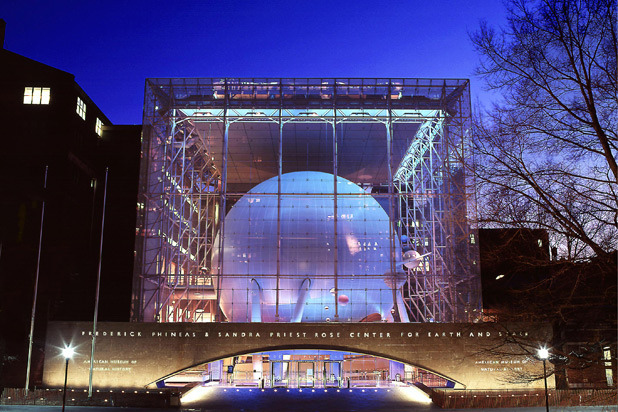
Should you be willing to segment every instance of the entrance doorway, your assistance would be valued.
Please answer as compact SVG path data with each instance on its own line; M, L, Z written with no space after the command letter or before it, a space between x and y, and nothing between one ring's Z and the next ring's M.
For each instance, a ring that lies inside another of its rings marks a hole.
M323 366L323 387L342 387L342 361L324 361Z
M297 361L298 379L298 387L301 388L307 387L312 389L315 385L315 363L312 361Z
M165 382L165 386L184 386L200 380L204 384L227 385L238 387L284 388L322 388L387 387L418 382L432 388L453 387L453 382L417 367L383 358L358 353L326 350L300 350L294 349L262 352L232 357L201 365L169 378Z
M270 386L275 387L298 388L315 388L340 387L342 383L342 361L319 360L315 361L309 360L276 360L270 361Z
M289 387L291 382L290 381L291 374L290 365L290 361L272 361L271 364L271 378L270 376L271 387Z

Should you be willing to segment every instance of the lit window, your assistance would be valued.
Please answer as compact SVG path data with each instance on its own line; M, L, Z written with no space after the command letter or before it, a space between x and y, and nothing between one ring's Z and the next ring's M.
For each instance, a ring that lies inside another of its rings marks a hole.
M474 234L470 234L470 242L471 244L475 244L476 242L475 243L475 238Z
M84 121L86 118L86 106L84 102L78 97L77 98L77 103L76 112Z
M97 134L97 135L102 136L102 127L103 125L100 119L98 117L96 120L95 130Z
M25 87L24 94L23 103L26 104L48 105L50 101L50 88L36 87Z
M538 239L537 242L539 247L542 247L543 246L543 242L542 239Z
M605 369L607 385L612 387L614 383L613 378L612 362L611 361L612 357L610 348L606 346L606 347L603 348L603 356L606 369L606 371Z

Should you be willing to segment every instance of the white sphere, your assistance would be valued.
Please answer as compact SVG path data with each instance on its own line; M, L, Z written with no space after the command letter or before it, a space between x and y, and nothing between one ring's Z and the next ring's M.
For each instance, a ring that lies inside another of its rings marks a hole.
M281 182L280 223L281 243L280 250L279 321L291 321L301 288L306 288L308 278L311 284L303 310L302 322L322 322L335 317L336 296L345 295L350 303L338 306L338 321L359 321L371 314L379 313L382 319L390 319L390 311L393 306L392 290L384 283L384 273L391 273L390 256L400 256L399 247L392 252L389 240L389 218L378 202L357 185L341 177L337 177L337 239L335 244L334 202L334 175L318 172L295 172L282 175ZM230 322L251 322L251 313L256 303L254 278L261 289L261 322L275 321L277 254L278 178L274 177L259 184L248 192L234 205L225 218L222 277L221 282L221 308ZM217 265L219 239L218 235L214 241L213 267ZM337 262L337 283L335 286L335 259Z

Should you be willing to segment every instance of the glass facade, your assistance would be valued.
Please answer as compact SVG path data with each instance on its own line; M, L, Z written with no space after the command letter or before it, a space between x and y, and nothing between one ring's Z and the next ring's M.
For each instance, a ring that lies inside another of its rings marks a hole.
M474 193L465 172L470 128L469 81L456 79L147 79L146 87L132 314L133 321L160 322L470 322L480 318L480 282L478 274L478 251L468 219Z
M227 358L217 361L199 365L167 378L158 385L162 387L183 387L191 383L212 384L239 387L286 388L382 388L401 383L420 383L431 388L448 388L454 386L454 382L420 368L383 358L356 353L324 350L287 350L262 352Z

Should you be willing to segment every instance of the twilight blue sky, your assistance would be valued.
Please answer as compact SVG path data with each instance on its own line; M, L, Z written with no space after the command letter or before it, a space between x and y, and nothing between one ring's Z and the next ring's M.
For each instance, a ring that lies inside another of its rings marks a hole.
M146 77L428 77L471 78L473 98L488 102L481 80L474 78L473 71L478 59L468 38L468 32L476 30L482 18L497 26L505 23L505 11L501 0L410 0L406 1L290 0L286 1L220 0L143 1L139 0L1 0L0 15L7 23L5 42L6 49L74 74L77 81L114 124L141 124L144 82Z

